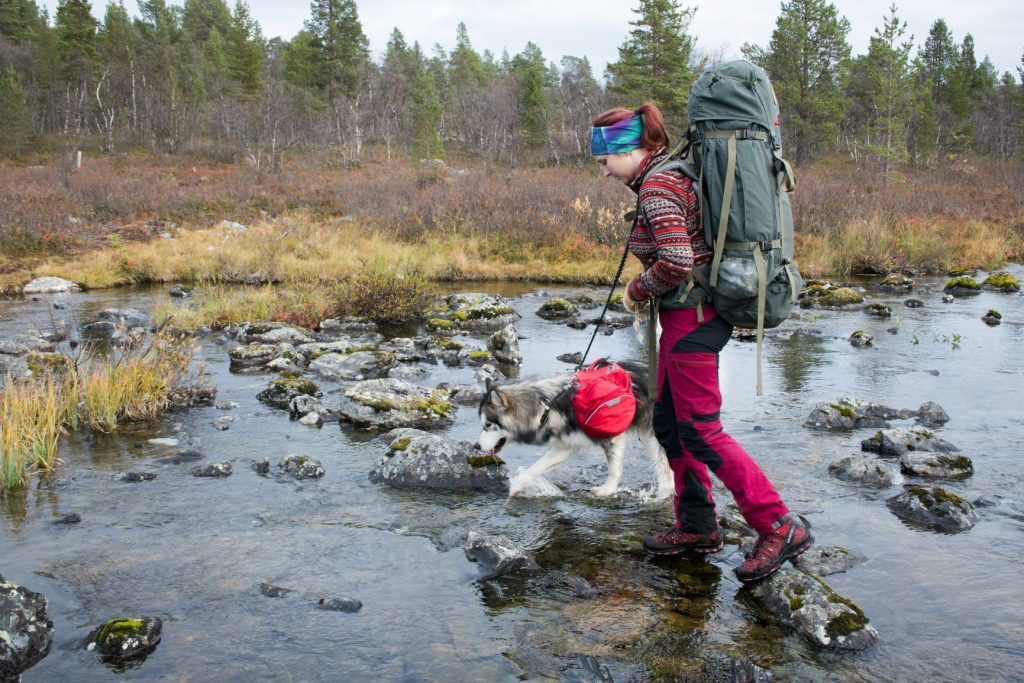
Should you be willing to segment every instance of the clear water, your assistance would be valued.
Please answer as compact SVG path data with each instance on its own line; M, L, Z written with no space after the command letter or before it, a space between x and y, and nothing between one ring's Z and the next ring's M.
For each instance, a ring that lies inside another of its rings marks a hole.
M239 420L225 433L210 426L224 412L202 407L103 436L74 435L64 442L55 484L0 499L0 574L47 596L56 632L52 654L24 675L24 681L195 680L241 681L608 680L678 680L699 672L702 660L717 650L770 667L780 681L1019 681L1024 667L1024 512L1020 383L1024 380L1024 297L991 293L943 304L940 280L927 280L914 291L928 306L906 309L903 295L871 294L894 308L894 318L881 322L856 311L807 314L770 334L765 345L765 395L754 397L754 345L733 341L722 356L725 425L758 459L791 507L810 517L822 545L841 545L867 555L869 562L826 581L861 606L881 635L881 644L862 654L825 654L763 616L732 574L742 554L732 545L709 561L650 562L638 549L644 533L671 520L670 505L649 503L650 475L639 460L627 464L623 495L597 502L586 493L605 476L600 450L585 454L550 474L562 497L508 501L504 495L397 491L369 483L366 473L387 448L374 436L334 425L316 431L255 400L270 377L228 373L227 348L205 341L202 352L220 401L236 401ZM858 450L867 433L814 433L800 426L814 405L847 395L905 408L937 400L953 418L940 432L975 461L976 475L946 487L970 500L987 498L978 526L966 533L949 535L908 527L884 503L900 490L867 491L828 476L829 462ZM535 315L545 295L526 286L487 286L514 299L525 360L520 376L542 377L570 368L555 356L584 348L591 334L544 321ZM149 308L167 296L162 289L95 292L62 297L69 308L53 312L48 300L0 300L0 337L49 324L50 312L74 324L109 306ZM91 629L113 616L160 616L164 621L163 641L146 660L119 674L73 645ZM461 549L469 528L508 535L532 549L544 571L528 577L485 582ZM157 436L199 441L206 462L233 461L236 474L222 481L193 478L187 465L158 465L157 458L174 450L146 443ZM250 462L298 452L320 459L328 474L316 483L280 483L254 475ZM643 357L645 346L626 329L598 339L590 356ZM427 366L419 383L472 382L473 370ZM319 611L319 597L355 596L365 605L357 615ZM460 407L450 436L473 439L478 424L474 408ZM540 457L540 447L510 446L503 452L513 472ZM122 468L157 472L156 481L128 485L111 479ZM858 327L875 334L874 348L854 349L845 339ZM295 590L285 598L269 599L258 592L261 581ZM1002 312L1004 324L991 329L979 320L989 307ZM83 516L78 526L55 526L52 520L71 511ZM328 404L341 386L321 383Z

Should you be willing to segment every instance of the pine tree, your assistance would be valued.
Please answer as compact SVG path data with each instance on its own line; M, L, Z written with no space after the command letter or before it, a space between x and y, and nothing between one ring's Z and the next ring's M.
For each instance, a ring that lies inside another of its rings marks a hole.
M850 49L846 37L850 29L849 22L838 14L835 6L825 0L793 0L784 2L767 50L744 46L744 53L752 60L760 61L769 74L779 101L784 144L794 151L792 155L796 163L802 163L834 141L847 104L839 86L848 67Z
M415 87L412 93L411 109L412 127L412 157L419 159L423 158L430 159L443 157L443 149L440 133L440 125L442 114L442 108L434 78L430 69L422 65L417 76Z
M99 62L99 57L96 44L97 22L91 12L91 3L81 0L59 0L56 14L56 25L59 41L59 51L65 78L77 84L84 81L95 69Z
M11 156L16 157L28 150L33 134L33 127L27 104L26 92L19 81L13 67L9 66L0 75L0 156Z
M873 151L883 162L883 182L888 184L894 163L904 158L907 150L905 122L913 91L909 60L909 56L913 43L912 36L905 42L900 42L906 31L906 23L897 17L897 8L895 4L890 6L890 14L885 20L881 29L876 29L871 41L866 59L869 66L873 94L872 103L875 114L873 129L876 142Z
M316 35L305 29L298 32L287 44L284 50L284 74L287 82L306 92L319 92L322 86L320 59L321 55Z
M549 102L546 91L547 71L541 50L530 41L523 51L512 60L512 74L517 78L519 89L518 97L519 103L519 125L526 145L530 147L541 147L547 142L547 129L546 110Z
M261 86L266 44L259 26L251 16L248 6L241 0L237 0L230 21L227 39L227 72L230 79L241 94L246 97L254 97L259 93Z
M353 99L359 90L369 58L368 40L363 32L354 0L314 0L311 4L311 17L305 24L306 28L316 39L315 44L320 53L319 85L330 101L338 94Z
M228 35L230 25L232 20L231 11L224 0L185 0L182 12L182 27L196 46L204 46L212 33L216 30L222 38Z
M456 33L456 46L449 57L449 76L452 86L457 90L462 92L483 86L486 82L486 76L482 58L472 47L467 28L465 23L459 22Z
M619 60L607 66L610 79L609 90L617 95L617 101L625 106L633 108L646 101L653 100L664 113L670 128L680 128L685 125L687 99L695 75L689 64L695 40L687 33L697 8L682 8L677 0L640 0L639 6L632 11L639 16L629 23L634 27L626 41L619 48Z
M0 0L0 37L9 38L16 44L26 42L32 39L39 27L39 8L33 0Z

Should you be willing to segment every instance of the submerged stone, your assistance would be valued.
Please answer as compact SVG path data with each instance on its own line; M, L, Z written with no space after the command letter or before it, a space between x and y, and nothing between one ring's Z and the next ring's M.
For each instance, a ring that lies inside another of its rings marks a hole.
M502 460L475 450L469 441L450 439L415 429L396 429L383 436L389 442L389 449L374 466L369 475L372 481L399 488L418 488L427 489L504 491L508 485L508 472Z
M327 599L321 598L317 604L318 609L329 611L336 611L350 613L355 613L360 611L363 605L361 601L357 599L348 597L342 598L331 598Z
M212 423L213 427L221 431L225 431L229 429L233 423L239 420L238 415L227 415L215 419Z
M0 575L0 681L18 681L20 674L42 660L49 653L54 632L53 622L47 616L47 600L43 595L7 581Z
M503 535L491 535L474 529L469 531L464 549L467 557L470 561L477 562L485 571L488 578L494 577L514 572L539 570L539 568L531 553L517 543Z
M230 476L234 470L230 462L222 463L211 463L201 467L195 468L190 472L194 477L224 478Z
M168 396L169 410L185 410L193 407L213 405L217 391L215 386L204 381L194 381L176 387Z
M856 604L838 594L821 579L811 574L784 566L773 576L750 587L750 592L768 611L785 624L795 629L815 646L836 650L864 650L878 641L878 633L870 624L868 618Z
M162 620L157 617L144 617L140 618L118 618L112 619L90 633L87 639L86 650L95 651L103 657L119 661L148 655L160 642L162 629Z
M996 326L1001 324L1002 318L1001 314L997 311L993 309L989 309L985 315L981 318L983 322L990 326Z
M890 499L889 506L896 515L905 521L925 526L939 531L956 532L970 530L977 522L979 517L972 504L940 487L910 486L901 494Z
M910 298L904 301L904 305L909 308L920 308L925 306L924 302L919 299L914 298Z
M858 330L853 332L849 338L851 345L857 348L867 347L871 345L873 341L873 336L865 330Z
M874 317L883 318L888 318L892 316L891 308L888 305L880 303L869 304L864 310L867 314Z
M396 358L394 352L376 351L360 351L349 354L329 353L322 355L311 361L310 370L327 379L344 381L372 379L386 377L389 371L396 363Z
M116 480L127 482L139 482L156 480L155 479L157 475L154 473L131 471L121 471L114 476Z
M282 472L298 480L309 479L318 479L324 476L325 471L320 462L303 454L288 454L277 466Z
M276 586L266 582L262 582L259 587L261 593L265 596L271 598L280 598L295 591L294 590Z

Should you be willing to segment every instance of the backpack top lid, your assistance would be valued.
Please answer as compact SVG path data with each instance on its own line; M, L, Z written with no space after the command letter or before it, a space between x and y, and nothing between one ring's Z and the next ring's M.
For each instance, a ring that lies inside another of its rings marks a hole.
M745 128L752 124L759 126L772 134L777 149L779 147L780 133L778 123L779 109L776 96L766 73L759 67L746 60L735 60L715 65L705 70L692 86L688 101L687 113L690 125L713 130L729 130Z

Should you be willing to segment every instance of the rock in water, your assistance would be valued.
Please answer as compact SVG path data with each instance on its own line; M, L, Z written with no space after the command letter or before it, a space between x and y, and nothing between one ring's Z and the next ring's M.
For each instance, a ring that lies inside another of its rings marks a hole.
M399 488L504 491L508 485L508 475L504 462L498 458L475 451L468 441L454 440L415 429L395 429L384 436L390 442L390 448L375 465L369 475L371 480Z
M878 640L878 634L862 611L851 601L839 595L818 577L786 566L773 576L750 587L750 592L767 610L784 623L794 628L815 645L834 650L864 650Z
M493 577L517 571L530 571L540 569L530 553L521 546L505 536L501 535L489 535L477 530L470 530L465 547L466 558L477 563L488 572L488 577Z
M363 605L359 599L344 597L346 598L335 598L325 599L321 598L318 602L318 609L329 611L337 611L351 613L359 612Z
M231 475L233 471L232 465L228 461L223 463L213 463L191 470L191 474L196 477L215 478L224 478Z
M92 632L87 639L88 644L86 649L90 651L94 650L104 657L116 660L126 660L145 655L152 651L160 641L162 628L162 619L155 617L143 617L138 619L124 618L112 619Z
M267 597L272 598L281 598L294 591L291 589L275 586L269 583L262 582L259 587L262 594Z
M912 451L927 451L947 453L955 453L960 450L953 444L938 437L931 431L922 427L883 429L869 439L862 442L862 450L876 452L884 456L896 457Z
M919 452L908 452L901 457L900 464L903 474L927 478L940 479L961 479L974 475L973 462L968 456L921 451Z
M977 523L979 516L970 503L940 487L910 486L905 492L889 500L890 507L897 516L909 522L926 526L935 530L951 532L967 531Z
M842 458L832 463L829 467L829 472L840 479L868 486L884 488L903 483L903 478L899 471L891 464L874 458L857 454Z
M488 347L496 360L503 363L517 365L521 364L523 359L518 340L518 334L514 325L510 323L489 338Z
M318 479L324 476L325 471L319 461L302 454L289 454L277 466L280 470L298 480L309 479Z
M826 576L832 574L844 572L868 560L865 556L842 547L835 546L831 547L823 547L815 545L810 548L793 561L797 568L817 576Z
M76 283L56 277L41 277L33 280L24 286L23 290L23 294L52 293L78 292L81 288Z
M43 595L6 581L0 575L0 681L18 681L20 674L42 660L49 652L54 631L52 622L46 614L47 602Z

